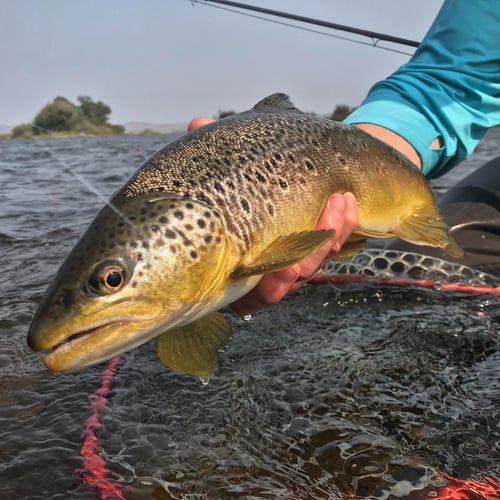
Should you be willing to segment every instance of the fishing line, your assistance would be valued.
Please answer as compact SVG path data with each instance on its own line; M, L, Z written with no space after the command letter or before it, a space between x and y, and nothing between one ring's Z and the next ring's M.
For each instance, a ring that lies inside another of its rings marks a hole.
M94 394L90 407L90 413L83 426L82 438L83 442L80 453L82 457L82 468L75 471L76 475L82 477L85 482L96 489L100 500L126 500L121 483L108 478L108 471L105 460L101 456L102 449L96 432L102 428L102 414L108 403L108 396L117 366L120 361L120 356L115 356L107 364L102 373L100 385ZM482 480L466 479L458 479L438 470L441 476L448 481L447 485L435 488L431 491L426 491L426 497L444 500L464 500L468 498L475 498L485 500L499 500L500 482L491 476L483 475ZM422 496L420 490L404 497L408 500L421 500ZM356 500L356 497L349 497L349 500ZM323 277L331 278L331 275L323 275ZM294 500L301 500L298 496Z
M101 456L102 449L96 432L102 427L102 414L108 403L108 394L110 390L112 381L116 372L116 368L121 359L120 356L114 356L107 364L102 373L100 385L93 395L90 407L90 413L83 425L83 431L81 437L83 441L80 453L82 458L81 469L75 471L76 475L82 477L86 484L94 487L98 491L100 500L109 500L113 499L126 500L123 494L123 490L120 482L108 479L108 471L105 460Z
M377 48L391 52L409 56L413 56L413 53L402 50L384 46L378 43L382 41L391 41L389 40L383 40L374 36L360 34L360 36L366 36L372 40L371 43L348 37L334 34L302 26L257 15L244 12L227 7L211 4L209 0L191 0L193 4L199 4L217 9L260 20L296 29L337 39L372 47Z
M86 188L88 192L96 196L105 205L110 207L116 214L139 234L143 238L147 237L140 228L129 219L125 213L121 211L118 207L102 194L81 174L73 170L67 162L62 162L59 157L53 154L51 149L42 143L43 139L33 137L32 140L36 143L37 147L46 153L62 168L64 172L68 173L72 176ZM56 137L53 131L34 125L32 126L50 136Z
M413 287L417 287L430 288L439 291L452 291L468 293L485 294L500 294L500 286L474 285L459 283L449 283L435 280L425 279L416 279L385 276L375 276L359 274L320 274L311 280L310 282L320 284L329 282L334 284L355 283L373 283L381 285L386 285L404 288Z

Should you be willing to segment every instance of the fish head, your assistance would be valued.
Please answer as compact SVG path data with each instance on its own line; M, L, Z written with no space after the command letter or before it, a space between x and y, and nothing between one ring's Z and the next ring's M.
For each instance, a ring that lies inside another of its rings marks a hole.
M211 302L223 280L220 270L225 260L226 242L222 222L217 212L206 205L168 193L148 193L132 198L121 198L102 209L60 268L37 310L28 335L28 345L35 351L48 351L44 360L46 366L53 371L73 372L103 361L137 346L162 333L168 328L186 323Z

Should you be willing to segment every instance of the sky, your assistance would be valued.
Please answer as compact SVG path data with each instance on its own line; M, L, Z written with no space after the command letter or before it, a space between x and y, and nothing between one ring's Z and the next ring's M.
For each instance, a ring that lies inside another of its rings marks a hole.
M272 23L187 0L0 0L0 125L14 125L31 121L39 110L56 96L61 95L76 103L77 95L88 95L109 105L112 110L110 122L123 124L135 121L163 124L185 122L197 115L216 116L219 110L244 111L272 92L286 92L299 109L327 114L338 104L358 105L374 83L388 75L407 60L409 56L353 42ZM416 40L421 40L441 6L441 0L240 0L245 3ZM369 43L369 39L322 28L327 33ZM384 43L384 46L412 53L413 48Z

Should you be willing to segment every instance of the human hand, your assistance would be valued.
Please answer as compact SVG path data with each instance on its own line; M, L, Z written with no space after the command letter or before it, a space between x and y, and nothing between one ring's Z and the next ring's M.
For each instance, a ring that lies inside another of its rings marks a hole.
M316 229L334 229L335 232L331 240L300 262L284 270L265 275L253 290L230 305L234 312L242 316L247 315L278 302L288 293L296 290L312 278L330 257L330 256L338 251L358 225L358 213L356 199L352 193L335 193L330 196L316 225ZM188 132L214 121L213 119L205 117L196 117L189 123Z
M331 257L331 255L339 251L341 247L358 225L358 212L355 196L351 193L333 193L328 200L317 224L315 229L334 229L335 233L331 240L300 262L287 269L265 275L253 290L230 305L234 312L242 316L250 314L280 301L287 293L295 291L311 279Z

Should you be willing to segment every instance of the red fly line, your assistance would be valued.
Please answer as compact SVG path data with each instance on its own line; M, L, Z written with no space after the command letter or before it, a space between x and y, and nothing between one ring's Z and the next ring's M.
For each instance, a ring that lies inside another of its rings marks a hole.
M97 433L102 427L102 414L108 402L108 395L111 385L120 357L116 356L109 361L104 370L101 377L101 384L94 394L90 407L90 413L83 425L82 438L83 442L80 453L82 457L81 475L86 484L96 489L100 500L126 500L120 483L108 478L108 470L105 461L102 456L102 451ZM409 287L413 286L470 293L485 293L500 294L500 287L471 285L455 283L447 283L430 280L372 276L353 274L343 274L331 275L321 274L313 279L313 283L344 283L363 282L402 287ZM448 484L437 489L431 498L443 500L500 500L500 482L489 476L484 476L482 481L469 479L463 480L441 473L447 480ZM418 492L413 492L406 500L421 500L430 498L427 493L422 497ZM356 500L353 496L347 500Z

